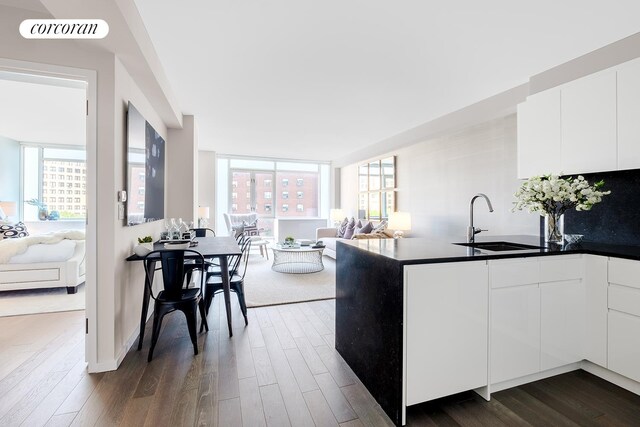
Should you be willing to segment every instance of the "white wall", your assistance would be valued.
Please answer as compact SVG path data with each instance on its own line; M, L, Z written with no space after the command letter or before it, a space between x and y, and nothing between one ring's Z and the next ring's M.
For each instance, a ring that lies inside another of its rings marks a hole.
M494 212L490 214L483 200L476 201L475 214L475 225L490 231L484 234L526 234L537 235L539 231L539 216L523 212L511 213L513 194L520 183L516 178L516 115L509 115L447 135L415 144L387 154L397 156L397 210L411 212L413 229L409 235L418 237L437 236L464 242L469 213L469 202L472 196L480 192L487 194L493 203ZM357 163L342 168L341 179L341 208L351 216L357 214Z
M210 217L208 221L210 228L214 228L216 207L215 203L216 167L216 153L212 151L198 151L198 197L197 202L198 206L206 206L210 208Z
M168 218L182 218L184 222L196 221L197 209L197 197L198 191L197 130L196 123L193 116L183 116L183 129L169 129L169 140L167 146L167 161L166 165L167 175L172 178L167 181L167 199L171 202L166 204L165 210Z
M16 202L18 210L20 191L20 145L18 141L0 135L0 201L9 201ZM17 215L11 219L20 218Z

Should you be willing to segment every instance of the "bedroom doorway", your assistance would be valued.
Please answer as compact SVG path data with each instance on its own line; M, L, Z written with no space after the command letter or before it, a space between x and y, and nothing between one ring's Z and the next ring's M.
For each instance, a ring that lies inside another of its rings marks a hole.
M0 264L0 275L7 279L0 287L6 297L0 296L0 314L16 315L39 312L44 313L84 310L85 321L81 327L85 335L85 358L90 372L96 364L96 155L96 71L0 59L0 87L4 100L0 101L0 142L13 150L2 151L7 163L5 152L15 154L19 160L12 163L10 182L3 176L3 183L12 182L11 186L3 186L3 191L10 187L10 194L0 194L0 202L11 201L10 215L0 212L5 222L29 234L27 250L13 256L8 264ZM14 96L10 107L6 103L8 93ZM13 286L22 291L4 292ZM46 267L29 270L28 266Z

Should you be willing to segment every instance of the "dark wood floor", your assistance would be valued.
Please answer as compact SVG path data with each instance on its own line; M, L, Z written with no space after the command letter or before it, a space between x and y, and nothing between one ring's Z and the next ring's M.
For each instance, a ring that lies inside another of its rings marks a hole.
M234 303L234 338L228 339L220 298L216 298L210 317L211 331L198 337L201 353L194 358L184 320L178 312L170 316L161 334L153 362L147 363L148 340L142 352L130 351L118 371L101 374L86 374L83 361L83 311L0 318L0 426L100 426L113 425L136 426L326 426L390 426L390 421L333 348L335 306L331 300L249 310L250 324L245 330L238 307ZM619 388L582 371L578 371L497 393L489 403L473 393L465 393L408 408L408 421L410 426L511 426L526 425L541 426L640 425L640 397Z

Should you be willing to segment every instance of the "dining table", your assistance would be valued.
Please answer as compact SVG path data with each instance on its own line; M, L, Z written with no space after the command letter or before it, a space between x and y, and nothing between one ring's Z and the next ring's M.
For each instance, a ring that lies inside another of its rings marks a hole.
M228 265L228 258L231 256L241 256L242 252L235 238L230 236L208 236L194 238L195 245L189 248L201 254L205 259L216 258L219 260L228 327L230 338L233 334L232 327L232 319L230 299L230 281ZM141 350L150 298L150 291L156 268L156 264L160 259L159 254L143 257L134 254L125 259L128 262L143 261L149 274L145 276L145 284L143 294L142 310L141 314L138 350ZM159 250L165 250L164 243L156 242L154 245L154 251ZM184 258L189 258L187 253Z

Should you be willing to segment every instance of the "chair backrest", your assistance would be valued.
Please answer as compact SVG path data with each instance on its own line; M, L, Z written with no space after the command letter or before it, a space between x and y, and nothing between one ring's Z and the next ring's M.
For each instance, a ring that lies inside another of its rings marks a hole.
M231 276L237 274L240 263L243 257L248 258L248 251L251 245L251 240L247 239L240 245L241 249L241 255L233 255L229 260L229 275Z
M241 280L244 280L246 274L248 263L249 255L251 247L251 242L248 238L247 240L241 249L243 254L242 257L244 257L244 261L242 263L242 267L243 267L241 275Z
M243 221L249 224L255 223L258 218L257 213L239 214L232 214L224 213L223 215L229 234L230 235L234 235L235 231L233 228L235 226L239 226L243 225Z
M212 236L215 237L216 235L215 231L213 229L209 228L192 228L194 229L190 229L195 232L195 236L198 237L206 237L208 233Z
M179 299L183 289L186 286L184 278L184 272L185 256L191 258L201 271L205 271L205 261L203 256L197 251L186 249L166 249L164 250L156 250L151 252L145 256L145 265L151 264L146 261L152 258L160 262L162 271L164 294L166 299ZM147 280L147 286L151 286L150 292L152 297L155 298L151 281ZM201 290L204 285L204 274L200 274L201 280ZM150 271L145 269L148 280L150 277Z

